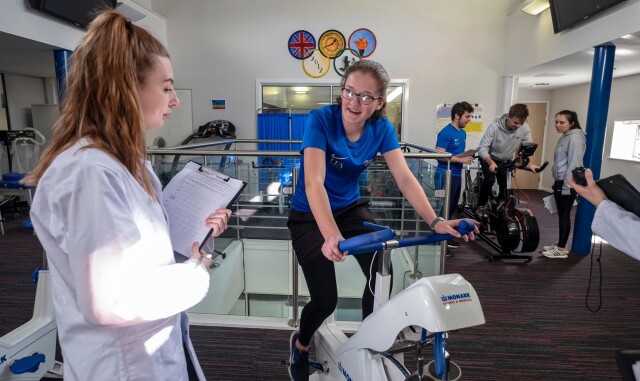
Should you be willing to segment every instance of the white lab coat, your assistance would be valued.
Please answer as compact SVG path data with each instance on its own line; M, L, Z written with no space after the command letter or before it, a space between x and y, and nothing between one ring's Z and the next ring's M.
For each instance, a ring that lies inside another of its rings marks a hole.
M592 225L592 231L597 235L619 250L640 261L640 222L640 218L635 214L625 210L613 202L608 200L604 200L599 205L596 210Z
M64 381L81 380L142 380L165 381L188 380L183 344L187 344L200 380L204 377L188 337L188 320L184 311L204 298L209 288L209 271L199 261L191 260L179 264L175 263L166 217L161 204L161 185L147 162L147 170L153 179L158 200L152 200L125 168L105 153L96 149L78 150L89 141L84 138L57 157L39 182L31 210L31 218L36 232L46 252L52 276L53 297L64 364Z

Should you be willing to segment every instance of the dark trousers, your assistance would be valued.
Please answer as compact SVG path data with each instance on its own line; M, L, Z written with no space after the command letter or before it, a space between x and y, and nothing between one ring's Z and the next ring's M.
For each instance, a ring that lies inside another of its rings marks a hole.
M571 194L569 195L562 195L562 189L564 181L560 180L561 181L555 181L552 187L558 213L559 221L559 237L557 246L561 248L566 248L566 246L571 229L571 220L570 215L576 196L576 192L572 189L570 190Z
M458 202L460 198L461 190L462 176L452 176L450 181L449 204L449 215L445 218L452 219L457 210L458 206ZM444 189L445 179L446 181L446 175L444 171L438 170L435 175L435 185L436 189ZM438 216L445 217L444 212L444 202L442 207L438 213Z
M315 332L327 317L331 315L337 306L338 296L334 263L326 258L321 251L324 239L316 223L312 213L305 213L292 210L289 215L288 226L291 233L293 247L305 277L310 295L310 300L305 306L301 314L299 327L300 331L298 339L302 345L308 346ZM363 226L363 221L376 222L364 202L360 201L334 213L334 218L343 236L347 238L373 231ZM354 256L366 278L366 283L362 298L362 309L363 319L373 312L374 297L370 289L375 292L375 274L378 268L378 259L382 254L367 253Z
M199 378L196 372L186 343L184 341L183 343L183 348L185 356L187 368L187 372L189 381L197 381L200 379Z
M504 199L507 186L507 174L505 170L498 170L495 174L489 170L489 164L480 158L480 163L484 178L482 184L478 201L478 206L484 206L488 201L491 190L497 178L499 188L498 199ZM492 158L498 166L503 162Z
M337 287L334 263L322 255L314 258L310 261L301 265L310 295L310 300L304 307L300 317L300 329L299 340L302 345L308 346L314 334L326 318L330 316L336 308L338 297ZM354 256L366 278L366 283L362 297L362 312L363 320L373 312L374 296L370 290L375 291L375 274L377 270L377 262L382 253L374 254L360 254Z

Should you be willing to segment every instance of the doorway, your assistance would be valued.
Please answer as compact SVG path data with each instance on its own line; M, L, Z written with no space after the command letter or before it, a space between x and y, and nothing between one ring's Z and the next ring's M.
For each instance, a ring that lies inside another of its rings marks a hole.
M544 149L544 139L548 110L548 102L520 102L527 106L529 110L529 116L526 123L529 125L533 142L538 144L535 154L530 159L535 165L541 165ZM518 171L516 174L514 188L516 184L519 189L539 189L540 179L540 174L534 174L528 171Z

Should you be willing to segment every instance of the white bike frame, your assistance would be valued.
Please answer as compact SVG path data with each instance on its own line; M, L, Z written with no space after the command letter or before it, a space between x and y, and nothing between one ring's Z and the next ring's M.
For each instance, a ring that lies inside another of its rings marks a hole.
M402 330L409 326L419 326L432 333L444 332L484 324L485 320L477 294L472 286L459 273L422 278L387 301L392 277L376 272L376 299L380 304L374 312L364 320L355 334L348 338L336 324L333 316L327 318L315 334L316 361L324 368L315 372L309 379L316 380L406 380L408 372L404 366L402 355L393 357L385 353L393 344Z
M50 274L48 270L40 270L38 276L36 295L33 314L31 320L0 338L0 381L37 381L45 376L56 378L62 378L62 363L55 361L57 330L52 299L52 293L50 285Z

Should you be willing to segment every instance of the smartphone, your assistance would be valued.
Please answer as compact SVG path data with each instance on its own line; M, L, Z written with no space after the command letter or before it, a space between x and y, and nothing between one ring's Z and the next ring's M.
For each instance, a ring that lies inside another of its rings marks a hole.
M608 199L612 201L624 209L635 214L640 217L640 192L632 185L628 181L622 174L617 174L612 176L598 180L596 183L604 192Z

